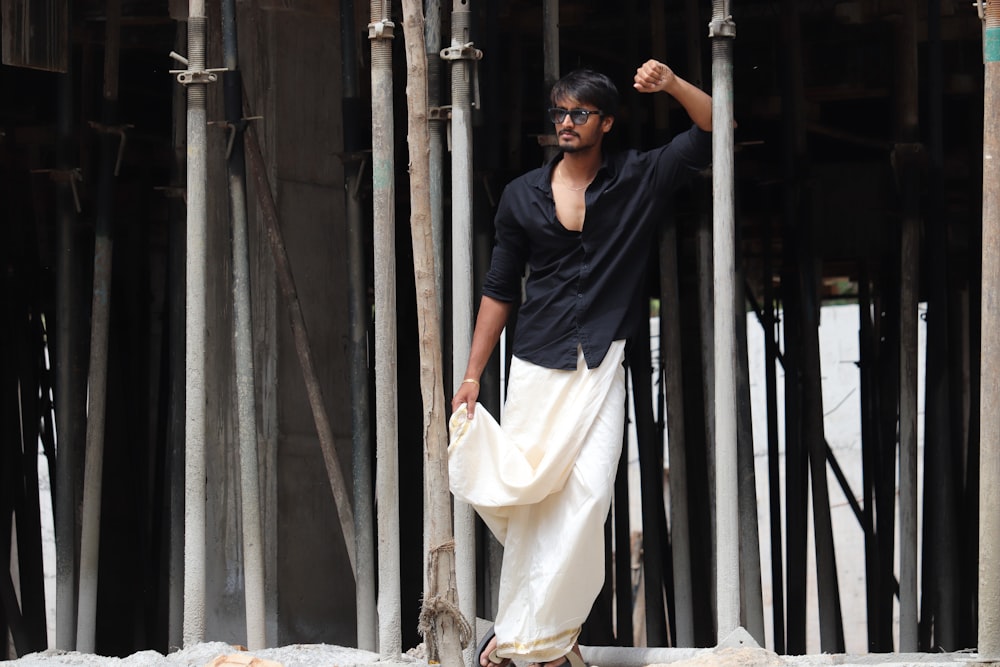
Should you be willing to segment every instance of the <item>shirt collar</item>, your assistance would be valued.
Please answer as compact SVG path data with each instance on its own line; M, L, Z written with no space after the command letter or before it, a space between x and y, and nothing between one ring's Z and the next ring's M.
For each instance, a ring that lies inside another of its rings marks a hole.
M532 183L533 187L551 195L551 185L552 173L557 163L563 159L564 154L558 151L544 166L536 171ZM607 151L602 151L602 161L595 177L596 182L601 176L602 172L606 172L609 176L613 176L615 172L615 167L614 162L610 159Z

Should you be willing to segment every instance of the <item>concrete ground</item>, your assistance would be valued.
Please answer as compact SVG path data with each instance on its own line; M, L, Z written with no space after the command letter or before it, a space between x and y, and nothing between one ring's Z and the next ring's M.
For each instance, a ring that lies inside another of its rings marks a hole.
M164 656L154 651L144 651L125 658L115 658L51 650L0 663L6 667L47 667L68 666L91 667L245 667L425 667L428 663L417 657L405 655L393 660L383 660L377 654L350 648L325 645L298 645L255 651L251 653L236 653L233 646L219 642L196 645ZM931 654L895 654L780 656L756 645L746 632L739 629L717 647L709 649L654 649L607 647L583 647L583 658L594 667L651 667L655 665L670 665L674 667L804 667L880 665L890 667L909 665L951 667L955 665L982 665L976 653Z

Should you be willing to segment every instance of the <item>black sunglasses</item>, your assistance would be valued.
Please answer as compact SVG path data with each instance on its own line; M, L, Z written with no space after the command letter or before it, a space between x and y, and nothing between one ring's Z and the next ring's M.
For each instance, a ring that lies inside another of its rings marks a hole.
M574 125L582 125L587 123L591 115L603 116L602 110L589 110L580 108L569 110L559 107L548 108L548 114L552 123L557 124L563 123L568 114Z

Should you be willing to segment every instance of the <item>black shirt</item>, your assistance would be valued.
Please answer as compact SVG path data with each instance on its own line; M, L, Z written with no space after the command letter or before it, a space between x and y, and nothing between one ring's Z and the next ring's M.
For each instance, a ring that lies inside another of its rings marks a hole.
M654 232L665 216L670 194L692 174L708 166L711 160L711 134L693 126L665 146L646 152L631 150L603 156L602 165L585 193L586 213L582 232L569 231L557 220L551 186L551 172L562 155L508 183L501 197L495 221L496 235L491 265L484 281L484 295L508 303L521 299L521 281L526 265L530 270L518 316L513 353L522 359L547 368L573 370L577 368L577 347L581 345L588 367L595 368L602 362L612 341L630 336L638 319L638 304L634 296L644 278Z

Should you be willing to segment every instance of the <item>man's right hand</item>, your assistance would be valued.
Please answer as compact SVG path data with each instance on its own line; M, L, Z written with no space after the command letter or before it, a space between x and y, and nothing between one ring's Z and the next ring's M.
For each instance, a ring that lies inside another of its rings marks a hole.
M459 387L452 400L452 413L458 410L464 403L467 407L467 414L470 421L474 416L474 412L480 389L478 383L470 382L463 382Z

